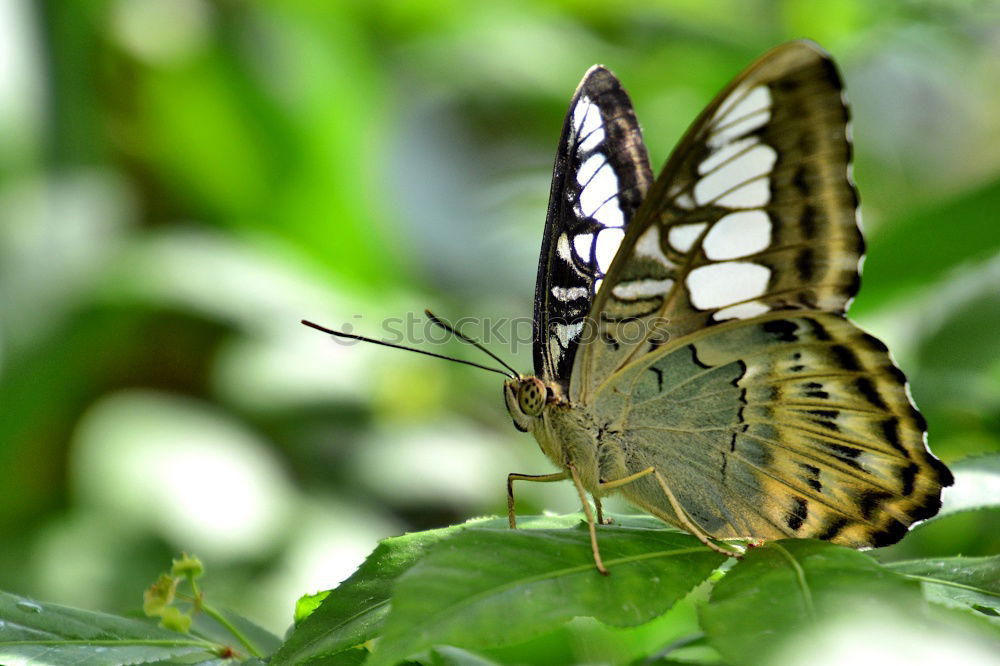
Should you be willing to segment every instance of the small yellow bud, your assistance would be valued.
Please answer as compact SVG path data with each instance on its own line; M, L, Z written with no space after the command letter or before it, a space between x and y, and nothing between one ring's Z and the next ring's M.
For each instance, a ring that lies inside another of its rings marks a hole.
M173 602L178 582L178 579L166 574L161 574L157 581L144 591L143 598L143 607L144 613L148 616L160 616L168 605Z
M196 578L201 576L204 572L204 567L201 561L196 557L184 553L181 558L173 560L172 565L171 574L175 576Z
M163 609L160 625L165 628L183 633L187 633L192 623L192 617L183 613L176 607L170 606Z

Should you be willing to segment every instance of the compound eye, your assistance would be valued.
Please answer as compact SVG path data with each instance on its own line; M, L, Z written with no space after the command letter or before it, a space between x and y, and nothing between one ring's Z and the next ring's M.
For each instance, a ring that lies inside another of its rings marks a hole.
M531 377L524 381L519 388L518 401L520 409L526 414L532 416L536 416L542 413L545 404L546 390L544 384L536 378Z

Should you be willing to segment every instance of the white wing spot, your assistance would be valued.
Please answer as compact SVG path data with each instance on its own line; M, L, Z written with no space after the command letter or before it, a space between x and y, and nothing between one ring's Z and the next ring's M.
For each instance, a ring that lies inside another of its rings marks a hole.
M636 255L648 257L654 260L666 268L671 269L676 267L674 263L663 253L660 242L660 238L659 225L654 224L641 234L637 240L634 249Z
M692 305L701 310L720 308L760 297L764 294L767 288L771 272L766 266L747 262L725 262L701 266L691 271L687 276L686 283Z
M713 118L713 126L717 127L724 124L741 118L752 113L768 108L772 102L770 92L766 85L760 85L748 91L745 86L739 86L720 106Z
M577 172L577 181L582 187L586 187L590 181L601 168L607 164L607 157L600 153L595 153L582 163Z
M765 85L760 85L751 90L741 99L732 108L726 115L724 119L720 118L720 123L735 120L747 115L763 110L767 109L772 105L772 100L769 88Z
M579 336L584 322L580 322L575 324L557 324L555 327L557 337L563 348L567 348L572 340Z
M618 179L614 171L603 154L597 153L587 159L578 171L577 178L582 187L580 195L580 211L586 217L594 217L605 226L624 226L624 217L617 203L617 197L619 193ZM596 215L600 209L600 216Z
M624 236L624 230L617 228L610 228L601 231L597 234L595 255L600 271L606 274L611 264Z
M609 203L593 213L593 217L605 227L623 227L625 223L624 214L618 206L616 199L612 199Z
M721 164L759 142L758 136L751 136L725 145L717 149L707 158L699 164L698 171L702 175L714 169Z
M657 296L666 295L674 284L674 280L670 279L657 280L653 279L645 279L628 282L624 282L617 285L613 288L612 293L616 298L623 300L635 300Z
M551 292L556 299L566 302L589 296L589 292L587 288L583 287L573 287L569 288L561 287L552 287Z
M747 87L745 84L738 87L731 93L729 97L721 103L713 117L714 122L723 116L728 114L730 110L735 103L743 98L747 91Z
M746 183L731 191L714 202L716 205L731 208L755 208L767 205L770 201L770 187L769 178L761 177Z
M695 242L707 226L707 222L684 224L671 227L668 232L668 240L671 246L680 252L685 253L689 251Z
M726 260L752 255L765 249L770 245L772 226L769 216L761 210L752 210L731 213L718 220L712 227L704 239L702 247L707 257L712 260Z
M713 320L720 321L730 319L748 319L762 315L770 310L770 306L757 300L737 304L724 308L720 309L713 314Z
M573 112L576 135L580 141L579 150L585 152L593 149L604 140L604 132L599 108L593 104L589 97L583 96L579 100Z
M563 348L559 346L558 337L556 336L549 336L548 343L549 355L554 362L558 362L563 358L564 354Z
M593 289L594 295L598 294L603 283L603 278L598 278L594 283Z
M570 247L568 238L565 232L558 237L556 250L559 257L564 261L568 263L572 262Z
M770 174L777 159L777 152L768 145L760 144L741 154L697 182L694 188L694 197L698 204L703 205L713 202L727 192L735 193L742 189L741 183ZM768 186L767 179L763 179L764 185Z
M605 140L605 134L603 128L598 128L586 134L580 144L579 152L583 153L588 152L599 146Z
M594 240L593 234L577 234L573 240L573 246L579 258L585 261L589 261Z
M716 128L707 141L710 146L719 147L764 125L770 120L771 95L769 90L766 86L762 85L751 90L734 104L730 105L730 101L742 95L742 91L738 90L721 106L712 125Z
M770 111L762 111L750 116L745 117L731 125L727 125L711 135L706 142L710 147L719 147L729 143L734 139L744 136L750 132L759 128L767 123L770 118Z
M697 206L694 200L688 192L683 192L674 198L674 204L679 208L687 210L692 210Z

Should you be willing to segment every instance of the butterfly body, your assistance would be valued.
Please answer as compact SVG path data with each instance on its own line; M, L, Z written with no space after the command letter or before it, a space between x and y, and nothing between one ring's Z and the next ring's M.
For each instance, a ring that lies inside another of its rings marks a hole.
M614 76L601 66L589 71L572 99L557 153L535 297L535 375L513 378L505 384L505 398L516 427L533 434L545 454L562 472L533 480L573 479L582 498L621 492L629 501L666 522L708 539L814 537L856 547L885 545L899 540L912 522L935 514L952 475L925 447L926 426L884 344L852 324L844 314L857 289L864 246L857 217L858 198L850 173L851 144L847 110L836 68L824 52L809 42L792 42L769 52L728 85L697 119L654 182L630 100Z

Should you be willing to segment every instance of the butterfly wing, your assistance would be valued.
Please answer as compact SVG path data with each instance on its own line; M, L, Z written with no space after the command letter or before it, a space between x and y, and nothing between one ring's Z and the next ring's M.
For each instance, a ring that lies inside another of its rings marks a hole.
M912 522L937 513L941 486L951 484L951 473L925 448L923 418L908 399L903 375L893 364L884 345L837 314L815 313L772 313L747 322L736 321L713 327L668 351L647 355L614 377L596 405L599 418L620 423L618 455L604 455L601 473L605 479L621 478L652 466L661 470L682 508L707 534L717 537L814 537L856 547L888 545L899 540ZM679 524L664 493L651 476L621 488L630 501L674 524Z
M849 173L851 150L847 112L840 78L831 59L813 44L793 41L765 54L725 88L692 125L653 186L626 235L593 308L595 331L578 357L570 392L571 399L587 401L598 384L619 368L675 338L730 319L744 319L772 311L803 309L842 313L859 287L858 268L864 246L857 220L858 198Z
M604 67L596 66L587 72L572 99L564 125L555 162L550 199L537 275L534 316L534 372L547 380L566 384L579 340L581 323L590 311L594 296L615 255L628 223L644 198L652 180L647 154L630 100L615 76Z
M884 545L899 540L910 523L937 513L941 486L951 484L951 474L925 447L925 422L910 402L903 374L894 366L885 347L842 316L858 287L863 244L857 220L857 197L850 175L850 135L840 79L830 58L812 44L796 41L766 54L729 85L694 123L637 212L592 308L596 333L581 343L571 377L570 400L591 412L613 442L599 453L602 479L622 478L652 466L661 472L683 510L706 534L718 537L817 537L855 546ZM630 500L671 523L680 524L666 495L651 476L621 488Z

